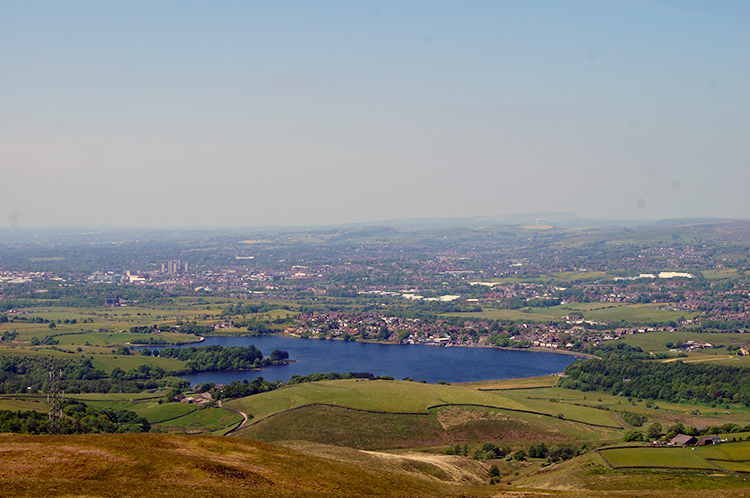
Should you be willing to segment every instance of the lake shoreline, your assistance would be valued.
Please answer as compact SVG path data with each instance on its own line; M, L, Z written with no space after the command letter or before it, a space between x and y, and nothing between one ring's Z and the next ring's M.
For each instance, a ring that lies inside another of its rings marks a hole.
M261 376L287 382L294 375L308 375L319 373L371 372L377 375L386 375L397 379L410 378L435 383L441 380L452 383L491 380L496 380L558 374L575 361L576 355L571 353L555 355L553 350L517 349L502 349L488 345L456 347L407 347L401 344L338 340L326 342L319 340L303 340L287 334L266 334L259 336L207 336L203 345L219 345L224 347L247 346L252 345L270 356L272 350L286 351L294 362L260 370L240 372L217 371L185 376L195 383L213 382L227 384L234 380L252 379Z
M581 352L572 351L565 349L557 349L533 347L523 348L500 347L487 344L487 345L480 344L472 345L460 344L442 345L435 343L407 344L389 341L381 341L363 340L345 341L339 338L327 338L322 341L344 342L371 344L410 346L412 345L451 348L459 347L464 348L494 349L508 351L521 351L564 354L589 359L596 359L596 356ZM210 335L205 337L243 337L247 338L260 337L285 337L295 339L310 341L320 341L322 340L317 338L305 338L295 335L281 332L272 334L254 335L235 334L229 335Z

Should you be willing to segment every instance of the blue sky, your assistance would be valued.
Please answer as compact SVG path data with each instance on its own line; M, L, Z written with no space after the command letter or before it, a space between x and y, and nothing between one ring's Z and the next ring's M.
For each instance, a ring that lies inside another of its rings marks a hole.
M62 226L104 224L153 227L330 224L422 217L496 216L527 212L570 212L586 218L643 219L698 217L750 218L746 195L750 182L750 4L743 2L82 2L0 2L0 169L3 173L0 215L16 226Z

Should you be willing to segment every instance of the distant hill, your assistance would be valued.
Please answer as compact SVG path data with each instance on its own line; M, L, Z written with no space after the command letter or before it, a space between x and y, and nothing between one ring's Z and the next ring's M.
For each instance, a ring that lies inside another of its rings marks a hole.
M563 228L601 227L616 228L681 225L723 223L736 220L727 219L701 218L670 219L658 220L620 220L589 218L582 218L572 213L518 213L499 216L484 216L457 218L426 218L391 220L363 224L363 226L372 226L377 225L391 227L399 229L412 229L436 227L449 228L463 227L468 228L473 228L485 226L497 226L508 225L512 226L533 225L550 225Z

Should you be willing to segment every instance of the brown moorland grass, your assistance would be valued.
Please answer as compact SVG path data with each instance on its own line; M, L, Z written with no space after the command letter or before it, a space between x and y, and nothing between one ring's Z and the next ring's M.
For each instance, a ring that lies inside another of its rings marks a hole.
M506 476L511 485L488 486L481 483L482 469L480 464L456 457L444 458L435 455L374 453L328 447L307 448L283 447L235 438L151 434L39 436L0 435L0 496L27 497L69 496L124 497L251 497L265 498L349 496L366 497L415 497L484 496L527 498L556 496L573 497L669 497L678 492L681 498L728 496L750 497L746 478L731 473L675 472L640 470L623 472L605 468L586 456L543 469L527 478Z
M0 496L106 496L131 497L154 496L172 497L235 496L271 497L304 496L427 496L490 495L486 487L469 487L440 482L428 475L423 478L384 471L298 452L290 449L236 438L202 437L151 434L145 435L122 434L116 435L34 436L0 435Z
M406 475L413 475L416 468L418 474L427 474L437 480L467 483L477 485L486 484L488 466L476 460L464 457L426 452L408 451L386 452L364 451L336 446L312 443L301 441L287 441L279 444L307 454L329 458L343 462L364 465L368 467Z

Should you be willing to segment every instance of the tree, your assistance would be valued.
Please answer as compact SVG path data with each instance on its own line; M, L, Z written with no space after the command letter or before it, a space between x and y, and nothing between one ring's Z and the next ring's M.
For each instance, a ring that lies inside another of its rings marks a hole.
M546 458L549 454L549 450L544 442L540 442L537 446L531 446L529 449L528 456L531 458Z
M660 423L656 422L650 424L647 430L646 435L649 440L653 440L658 439L661 435L662 427Z
M623 437L623 442L635 442L644 440L644 436L642 432L638 430L629 430Z
M378 337L381 340L386 340L390 337L390 333L388 328L387 325L382 325L379 330Z
M273 362L285 361L289 358L289 354L287 351L279 350L272 350L270 356L270 360Z

